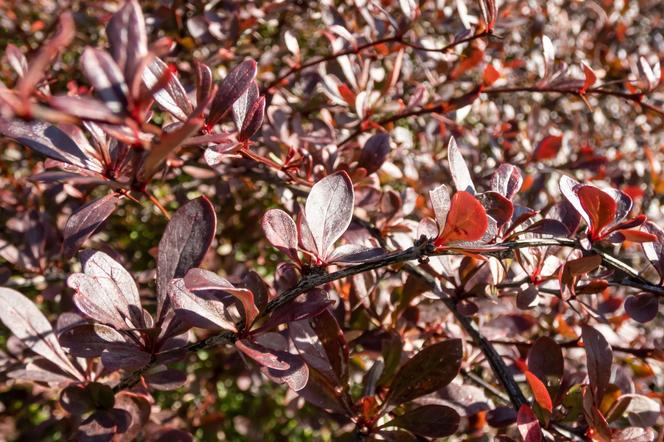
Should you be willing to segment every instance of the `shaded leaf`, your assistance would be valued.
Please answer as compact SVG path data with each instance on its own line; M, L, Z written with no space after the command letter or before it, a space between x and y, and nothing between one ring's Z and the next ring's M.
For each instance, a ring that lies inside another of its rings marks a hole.
M586 360L589 380L594 399L596 404L600 404L603 396L609 384L611 374L612 358L613 355L611 347L602 334L592 327L588 326L582 326L582 336L584 347L586 354Z
M491 181L491 190L497 192L511 200L520 189L523 183L523 178L519 168L510 164L502 163L496 170L492 176Z
M255 60L247 59L233 69L224 79L220 84L216 94L211 104L207 122L211 126L217 123L228 111L236 100L240 98L251 85L256 75L257 67Z
M659 301L656 295L649 293L638 293L640 294L628 296L625 300L624 306L625 310L631 318L639 322L644 323L649 322L657 316L659 305Z
M460 415L453 409L447 406L431 404L422 406L409 411L404 414L393 419L383 426L394 426L402 428L419 435L429 437L445 437L454 434L458 429L460 422Z
M517 427L524 441L525 442L541 442L542 438L540 426L536 416L528 405L524 404L520 408L517 415Z
M160 87L153 95L156 102L165 110L181 121L185 121L193 111L193 107L184 88L176 76L162 60L158 58L154 58L150 64L145 68L142 74L142 79L148 89L153 89L161 80L164 87ZM167 78L167 81L163 82L162 78Z
M112 193L101 198L90 202L71 215L68 219L63 230L63 255L67 258L71 258L82 245L90 236L96 232L105 221L116 209L120 199Z
M549 135L544 138L539 142L534 151L531 158L535 161L540 161L555 158L562 146L562 136L554 135Z
M358 161L358 165L366 169L368 174L376 172L382 165L386 159L390 149L390 136L386 133L379 133L370 137L365 143L360 153L360 157Z
M128 91L122 71L108 53L102 50L89 47L84 50L80 58L82 70L88 80L95 89L96 93L112 111L118 114L126 114L128 111Z

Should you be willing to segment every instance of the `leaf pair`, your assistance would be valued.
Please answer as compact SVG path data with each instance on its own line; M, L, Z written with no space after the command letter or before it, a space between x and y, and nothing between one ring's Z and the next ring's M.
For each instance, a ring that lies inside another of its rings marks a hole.
M588 235L591 242L605 240L618 243L627 240L635 242L644 243L656 240L656 235L636 229L646 221L646 217L643 215L624 221L632 207L632 199L626 194L616 189L608 189L604 191L594 186L581 184L563 174L559 182L561 193L586 222Z
M314 258L314 265L321 265L340 262L362 261L381 253L380 249L369 249L363 246L346 244L335 249L334 245L347 229L352 219L354 206L354 193L352 181L345 170L327 176L316 183L312 188L307 198L303 215L298 216L297 223L286 213L279 209L272 209L266 212L262 220L262 227L269 242L296 262L302 263L298 255L298 250Z

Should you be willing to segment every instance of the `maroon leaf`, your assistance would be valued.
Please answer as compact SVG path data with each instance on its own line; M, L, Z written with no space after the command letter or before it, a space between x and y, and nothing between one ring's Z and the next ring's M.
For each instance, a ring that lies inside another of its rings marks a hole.
M396 405L433 392L449 384L459 372L463 356L461 340L453 339L434 344L425 348L411 358L400 368L391 385L386 402Z
M233 69L224 79L220 84L216 94L211 104L210 111L207 122L209 126L216 124L228 111L236 100L240 98L251 85L256 75L257 67L255 60L247 59Z
M240 301L244 310L245 320L245 326L249 328L260 312L254 302L254 296L251 291L243 288L238 288L229 283L228 281L212 272L197 268L193 268L188 271L184 278L185 285L190 291L207 290L220 290L231 295Z
M177 77L163 61L158 58L154 58L150 64L145 68L142 74L143 81L148 89L151 89L162 82L163 86L158 89L153 95L156 102L165 110L181 121L185 121L193 111L193 107L184 88ZM167 78L165 82L161 79Z
M46 318L30 300L20 293L12 289L0 287L0 321L27 347L39 355L56 364L63 370L77 379L82 379L81 374L68 359L54 334L53 328Z
M306 385L297 391L297 394L302 397L308 402L320 408L333 412L345 414L349 414L348 400L344 401L347 398L342 397L337 386L332 383L328 377L323 375L315 367L307 366L307 376Z
M485 210L481 203L470 193L463 191L459 191L453 195L444 227L435 242L435 246L440 246L457 241L473 241L481 239L487 230L488 226L488 218Z
M596 404L600 404L603 396L609 384L611 374L612 358L613 355L611 347L607 342L603 335L593 328L589 326L582 326L582 337L586 354L587 367L591 390Z
M245 141L251 138L258 130L261 127L263 120L265 108L265 97L260 97L249 110L240 131L238 138L239 141Z
M523 178L518 167L506 163L500 165L493 175L491 181L491 190L499 193L508 199L512 199L520 189L523 183Z
M195 64L196 68L196 95L197 103L202 103L207 102L209 96L212 91L213 82L213 78L211 69L206 65L202 63L197 61Z
M179 388L186 384L187 377L186 373L180 370L172 369L166 369L155 372L152 372L145 376L145 379L149 386L154 389L160 391L171 391Z
M97 94L114 113L118 114L126 114L128 110L128 91L122 71L107 52L95 48L87 47L81 56L81 66L84 74L95 89Z
M390 136L386 133L378 133L369 138L365 143L361 151L358 163L359 166L365 168L368 174L376 172L382 165L385 161L390 150Z
M448 144L448 156L449 166L457 192L464 191L474 195L476 192L468 167L458 147L454 138L452 136Z
M616 218L616 214L617 206L615 201L612 196L593 186L587 185L582 185L576 192L582 207L589 218L589 222L588 226L591 239L597 239L601 238L603 230L613 223Z
M135 0L127 0L124 4L112 17L107 26L106 31L111 49L111 53L118 66L124 73L124 77L130 82L137 73L137 69L148 52L147 47L147 35L145 27L145 23L139 2Z
M310 318L314 317L324 311L332 302L324 291L319 289L313 289L301 295L293 301L276 309L272 314L266 323L261 326L260 330L268 330L281 324Z
M564 373L564 361L561 346L549 337L544 336L537 339L529 351L527 360L528 368L535 376L544 382L551 394L551 397L555 400L560 383Z
M64 125L60 128L45 122L35 121L28 122L17 120L8 121L0 117L0 133L5 136L25 145L47 157L99 173L103 171L103 167L97 159L91 158L71 136L66 130L68 126Z
M530 407L525 404L520 406L517 416L517 427L524 441L525 442L541 442L542 438L541 429L537 418Z
M240 131L247 119L250 111L259 98L259 91L258 86L254 80L243 94L233 103L232 107L233 119L238 131Z
M624 306L625 310L631 318L639 322L644 323L651 321L657 316L659 305L659 301L656 295L649 293L640 293L640 294L628 296L625 300Z
M63 253L66 258L71 257L91 235L95 233L105 221L116 209L120 199L112 193L87 204L71 215L67 221L63 231Z
M422 406L409 411L402 415L395 418L383 425L385 427L393 426L402 428L419 435L427 437L446 437L454 434L457 430L460 423L460 415L453 409L447 406L431 404Z
M534 151L532 155L532 160L538 161L555 158L559 151L562 146L562 136L554 135L549 135L544 138L539 142Z
M510 221L514 212L514 207L510 199L497 192L491 191L477 194L476 197L484 207L487 215L491 216L497 223L499 227Z
M157 284L158 300L157 317L161 317L163 307L166 296L166 289L170 281L174 278L182 278L189 269L199 265L208 249L214 237L217 221L213 206L207 198L203 196L190 201L177 210L168 224L160 241L157 260Z
M305 217L315 243L318 257L323 260L327 258L334 244L346 230L350 224L352 218L354 205L354 196L353 185L350 178L346 172L342 171L329 175L316 183L312 188L305 205Z

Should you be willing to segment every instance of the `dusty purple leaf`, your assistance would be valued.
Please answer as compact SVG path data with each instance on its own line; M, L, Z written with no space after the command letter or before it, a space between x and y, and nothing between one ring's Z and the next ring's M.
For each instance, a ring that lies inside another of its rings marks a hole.
M500 428L510 426L516 422L517 414L513 407L507 406L499 406L494 409L490 410L487 414L487 421L489 425L495 428Z
M359 263L369 261L377 258L385 254L385 250L379 247L369 247L358 244L343 244L332 251L327 260L330 263L336 262L337 263Z
M530 349L527 359L528 370L532 372L536 377L544 383L547 388L552 399L555 401L559 386L563 377L564 371L564 360L562 350L559 344L549 337L543 336L538 338Z
M518 233L527 233L543 235L561 236L565 237L570 235L570 232L567 227L563 223L559 221L554 219L542 219L532 224L525 229Z
M602 334L592 327L588 326L582 326L582 337L586 354L587 367L590 384L594 399L596 404L600 404L603 396L609 384L611 374L612 358L613 355L611 347Z
M152 388L159 391L171 391L179 388L186 384L187 376L183 371L175 369L165 369L156 372L152 372L146 375L145 379L148 385Z
M176 279L168 286L168 293L171 305L180 319L191 326L209 329L216 329L220 328L229 330L236 331L236 327L233 321L228 315L228 307L234 298L222 292L214 291L198 291L194 293L186 289L184 280Z
M235 346L243 353L248 356L262 366L278 370L286 370L290 368L288 361L283 359L285 352L283 351L270 349L248 339L241 339L236 341Z
M455 378L459 371L463 355L461 341L456 339L441 342L428 346L407 361L399 370L392 382L386 401L393 405L397 405L431 393L446 386Z
M123 347L129 344L126 338L118 331L111 327L101 324L90 324L86 323L71 327L63 331L59 336L59 342L74 356L87 358L101 356L104 351L114 351L119 347Z
M203 63L197 61L195 62L196 72L196 96L197 104L200 103L206 102L212 90L213 82L213 78L211 69Z
M267 376L275 382L287 384L289 388L296 392L302 390L307 384L309 377L309 369L300 356L291 354L284 351L279 357L288 364L288 368L284 370L280 370L272 368L263 367L261 370Z
M188 271L184 278L184 283L188 290L195 292L201 290L219 290L231 295L241 302L244 312L245 326L250 327L260 312L254 302L254 295L249 289L235 287L226 280L215 273L203 269L193 268Z
M382 165L386 159L390 149L390 136L386 133L379 133L370 137L365 143L361 151L358 165L365 168L368 174L376 172Z
M55 363L63 370L77 379L82 379L79 371L74 367L65 354L56 337L50 323L37 307L30 300L20 293L10 288L0 287L0 320L23 344L34 352Z
M81 65L83 72L90 83L95 89L96 94L100 97L111 110L117 114L126 114L128 111L128 89L122 72L111 56L106 52L95 48L87 47L81 56Z
M182 278L190 268L198 266L203 259L214 237L217 221L213 206L207 198L203 196L190 201L176 211L167 226L159 243L157 263L157 284L158 300L157 317L160 317L166 296L166 289L172 278Z
M313 289L301 295L291 302L276 309L272 314L266 323L261 326L261 330L267 330L280 324L311 318L323 312L332 302L324 291L319 289Z
M307 376L306 385L296 393L308 402L318 407L326 410L332 412L347 414L350 410L345 404L336 385L333 384L328 377L319 372L315 367L307 366Z
M207 121L209 125L214 125L226 114L236 100L240 98L251 85L257 73L257 66L255 60L249 59L244 61L233 69L223 80L220 84L216 94L211 104L210 111Z
M141 8L137 0L127 0L121 8L113 15L106 28L106 32L110 45L111 53L118 66L124 74L124 79L125 77L130 83L137 73L137 69L148 52L147 45L147 33L145 27L145 23Z
M334 244L348 228L352 219L354 204L354 194L352 181L346 172L342 171L328 176L317 182L312 188L305 205L305 216L316 246L318 257L325 261Z
M251 138L260 128L262 124L265 110L265 97L263 96L256 101L248 111L237 139L242 142Z
M251 109L258 100L259 96L259 89L256 82L252 80L251 84L243 94L233 103L232 108L233 120L238 131L240 131L244 124Z
M298 260L297 252L298 248L298 234L296 225L292 218L285 212L279 209L270 209L265 214L261 222L262 228L269 242L275 247L294 260Z
M455 139L451 136L448 146L448 156L449 166L455 186L457 191L465 191L474 195L476 192L468 167L456 143Z
M7 120L0 117L0 133L5 136L25 145L47 157L96 172L103 172L103 167L99 161L87 154L65 130L45 122L35 121Z
M491 181L491 190L497 192L511 200L514 197L521 187L523 183L523 178L519 169L519 168L510 164L505 163L500 165L493 175Z
M441 231L445 225L451 202L448 188L445 185L441 185L428 192L434 212L439 231Z
M591 221L589 216L583 207L577 193L582 185L578 182L566 175L562 175L559 182L559 186L562 194L566 199L574 208L581 217L583 218L587 225L591 225Z
M625 310L631 318L641 323L645 323L651 321L657 316L659 305L659 301L656 295L649 293L640 293L640 294L628 296L625 300L624 305Z
M496 221L498 226L501 226L510 221L514 212L514 207L510 199L495 191L484 192L476 194L476 198L480 201L482 205L485 209L486 213Z
M153 95L156 102L165 110L181 121L185 121L193 111L193 106L188 97L184 88L176 76L162 60L158 58L154 58L150 64L145 69L142 74L143 81L147 88L152 89L162 81L163 87L159 88Z
M404 414L399 416L383 425L387 427L393 426L402 428L421 436L438 438L450 436L456 432L460 423L460 415L453 409L443 405L436 405L432 404L423 406L408 411Z
M71 215L67 221L63 231L63 255L68 258L74 255L76 252L91 235L95 233L105 221L116 209L120 199L112 193L87 204Z

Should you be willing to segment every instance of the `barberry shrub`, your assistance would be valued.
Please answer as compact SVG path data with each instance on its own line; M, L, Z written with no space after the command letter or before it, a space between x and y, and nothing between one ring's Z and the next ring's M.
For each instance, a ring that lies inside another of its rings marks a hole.
M19 440L388 440L554 440L661 441L663 430L664 342L659 304L664 294L663 159L664 77L660 68L662 10L655 2L611 3L407 0L372 2L122 2L92 4L39 1L2 5L4 65L0 68L0 133L3 137L0 167L0 320L2 324L0 419L3 437Z

